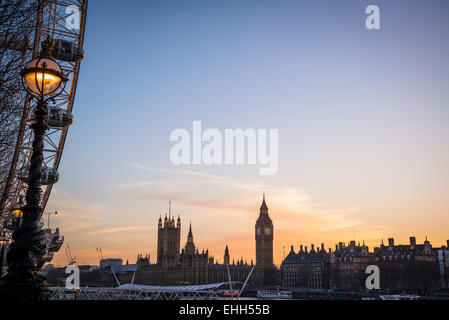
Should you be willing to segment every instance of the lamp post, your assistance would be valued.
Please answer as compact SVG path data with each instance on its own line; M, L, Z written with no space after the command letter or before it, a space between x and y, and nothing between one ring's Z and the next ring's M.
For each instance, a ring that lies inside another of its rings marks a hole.
M7 253L8 273L5 277L0 290L3 298L11 300L44 300L48 298L45 279L39 272L44 262L43 257L46 253L46 238L45 233L38 225L42 215L43 209L40 205L41 197L41 183L43 159L44 139L45 132L48 128L47 124L48 112L47 101L60 94L67 79L61 68L51 55L53 44L48 37L42 44L42 49L38 57L30 62L21 73L25 88L31 96L37 99L33 120L31 125L34 135L29 171L28 187L26 194L26 205L21 208L23 215L20 226L12 235L13 240Z

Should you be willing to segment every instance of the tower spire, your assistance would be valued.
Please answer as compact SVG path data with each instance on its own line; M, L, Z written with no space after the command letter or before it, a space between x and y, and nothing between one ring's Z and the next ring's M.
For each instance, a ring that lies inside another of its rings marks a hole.
M261 213L268 213L268 208L266 204L265 197L265 193L263 193L263 200L262 204L260 208Z
M188 242L193 242L193 235L192 230L191 223L190 221L189 229L188 238Z

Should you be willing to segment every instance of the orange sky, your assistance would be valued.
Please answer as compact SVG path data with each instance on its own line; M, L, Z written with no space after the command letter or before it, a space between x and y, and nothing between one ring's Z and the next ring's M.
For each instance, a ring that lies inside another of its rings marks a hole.
M58 208L60 214L51 217L51 225L59 227L79 264L99 264L95 247L101 247L106 258L121 258L135 264L137 253L150 254L153 264L156 256L157 224L158 217L168 212L168 200L172 200L172 214L182 218L181 247L185 245L189 222L192 222L194 241L199 250L209 248L209 253L222 263L225 245L229 244L231 259L253 260L255 255L254 225L258 216L263 191L265 191L270 216L274 224L274 258L276 264L280 265L285 251L287 255L292 244L297 252L300 243L310 248L312 243L317 247L324 243L326 250L340 241L347 243L351 240L364 241L372 249L380 244L381 239L394 237L397 244L408 243L410 236L416 236L418 243L422 243L426 235L434 246L445 244L448 237L445 226L449 224L449 217L443 214L447 208L428 205L425 210L433 219L427 219L420 214L422 205L417 200L401 206L401 210L407 210L407 215L394 215L397 209L394 204L373 205L366 208L355 205L332 207L321 203L305 191L295 188L281 188L255 183L246 183L216 176L197 175L187 172L174 172L172 183L148 181L115 186L107 192L111 200L120 198L119 205L105 206L101 204L83 202L55 188L47 209ZM55 257L53 264L65 265L67 260L63 249ZM180 188L176 181L189 175L189 180ZM379 211L382 215L370 214Z

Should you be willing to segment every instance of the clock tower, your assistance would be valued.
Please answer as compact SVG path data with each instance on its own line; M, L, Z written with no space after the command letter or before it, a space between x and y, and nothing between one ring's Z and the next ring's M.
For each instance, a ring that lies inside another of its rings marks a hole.
M273 224L268 213L268 208L265 201L265 196L264 194L262 204L260 208L260 213L255 225L256 255L256 262L254 282L253 284L258 287L268 286L274 284L274 277L275 267L273 263Z

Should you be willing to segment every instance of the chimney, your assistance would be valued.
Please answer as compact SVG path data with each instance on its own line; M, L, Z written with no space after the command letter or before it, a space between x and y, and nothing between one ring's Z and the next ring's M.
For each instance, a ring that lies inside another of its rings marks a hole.
M300 251L303 251L303 245L301 243L300 247Z
M449 240L447 240L447 247L449 250Z
M394 238L389 238L388 241L389 246L392 247L394 246Z
M321 243L321 250L324 251L324 243Z
M291 251L294 252L294 247L295 246L291 245Z
M311 244L311 251L314 251L314 244Z
M354 241L350 241L350 247L355 247L356 242L353 240Z
M335 251L338 251L338 245L336 243L335 247Z
M339 249L341 250L343 246L343 243L341 242L339 242Z
M307 246L306 245L305 248L305 253L308 253L307 249L308 250Z
M410 245L412 246L416 246L416 238L414 237L410 237Z

